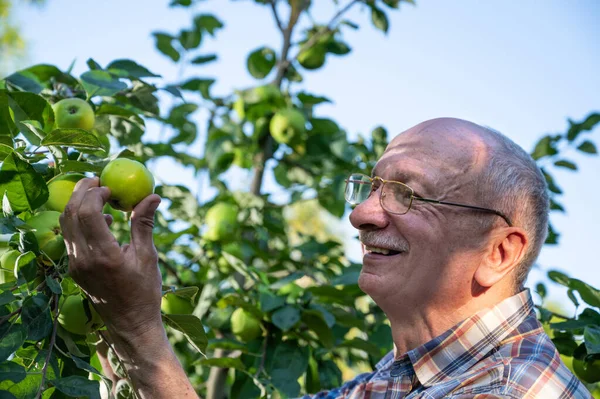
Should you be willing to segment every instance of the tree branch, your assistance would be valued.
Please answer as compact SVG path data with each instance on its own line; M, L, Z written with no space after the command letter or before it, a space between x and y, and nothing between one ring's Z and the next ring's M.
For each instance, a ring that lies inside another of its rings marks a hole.
M278 14L276 7L276 1L278 0L271 0L270 3L274 18L280 31L283 33L285 30Z
M45 361L42 371L42 376L40 384L40 387L36 396L36 399L41 398L43 392L47 373L47 369L50 363L53 347L54 347L57 333L58 319L58 314L60 311L60 309L55 318L53 325L53 329L47 355ZM53 299L56 304L58 300L58 295L54 293Z

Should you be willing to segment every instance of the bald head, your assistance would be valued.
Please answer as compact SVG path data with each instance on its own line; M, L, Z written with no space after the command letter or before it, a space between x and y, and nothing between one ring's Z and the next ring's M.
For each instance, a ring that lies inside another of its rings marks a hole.
M548 225L549 198L544 177L531 156L515 143L497 131L458 118L435 118L421 123L396 136L388 145L382 159L404 153L423 159L442 172L434 183L442 187L453 187L455 192L467 193L475 205L495 209L509 216L515 224L523 228L527 233L530 241L524 258L515 275L515 286L520 287L524 282L531 266L539 254L547 233ZM499 219L481 218L482 228L489 229ZM441 195L447 194L440 190Z

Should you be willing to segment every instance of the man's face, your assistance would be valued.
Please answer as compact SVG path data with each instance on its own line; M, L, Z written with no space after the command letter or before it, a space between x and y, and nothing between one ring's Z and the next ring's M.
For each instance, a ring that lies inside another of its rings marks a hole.
M454 308L464 303L469 297L475 266L480 258L481 236L473 227L478 216L460 208L414 201L409 212L403 215L388 214L380 205L381 186L366 201L356 207L350 216L351 223L358 229L363 246L363 266L359 281L360 288L372 297L387 314L399 305L412 307L431 306ZM387 180L401 181L414 189L416 196L456 202L475 203L472 182L483 156L484 145L469 134L445 131L435 124L427 129L420 125L400 135L392 141L374 169L372 174ZM395 251L387 255L372 251L372 246Z

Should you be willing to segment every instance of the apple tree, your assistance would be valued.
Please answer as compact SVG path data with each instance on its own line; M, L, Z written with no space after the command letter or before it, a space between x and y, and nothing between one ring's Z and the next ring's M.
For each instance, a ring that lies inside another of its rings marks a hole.
M214 193L210 197L198 195L188 186L159 183L155 190L164 200L156 218L155 239L164 284L163 317L172 344L197 393L206 398L292 397L338 386L357 371L369 370L392 346L390 328L383 312L356 286L360 266L345 257L341 240L318 229L304 230L291 221L290 212L312 209L306 217L344 217L344 180L350 170L369 173L388 142L386 127L374 125L370 135L351 140L342 124L320 111L319 105L332 101L323 93L315 93L303 81L303 74L326 67L329 57L342 57L352 51L343 33L360 28L344 16L351 7L364 7L373 26L385 33L390 25L386 14L408 0L349 0L324 22L309 18L310 0L253 0L271 14L283 40L280 49L260 44L247 55L245 67L256 82L231 93L214 93L215 78L194 73L171 83L132 59L117 59L104 66L89 58L86 71L78 76L45 63L11 73L0 82L0 191L3 212L0 225L4 248L0 266L0 394L7 398L136 397L97 315L85 294L68 275L68 264L57 219L79 178L101 174L107 164L118 157L148 163L168 158L200 179L206 179ZM540 314L564 356L588 365L600 356L599 291L583 282L553 271L549 278L567 287L570 299L586 307L571 318L540 307ZM224 26L217 15L190 13L190 24L170 32L153 32L157 51L180 66L193 65L196 72L219 56L201 51L204 41L217 39ZM582 122L572 122L569 132L542 138L532 154L543 166L553 197L553 210L560 211L560 189L552 177L553 168L577 169L574 161L562 155L571 148L593 155L597 149L587 134L598 123L600 115L592 114ZM59 121L74 117L80 109L67 116L57 103L76 98L91 108L94 124ZM129 242L128 213L106 206L104 211L114 216L111 230L122 244ZM248 191L232 188L230 177L251 173ZM193 0L172 0L170 6L192 11ZM201 143L204 151L199 156L188 151L189 145ZM551 229L548 244L556 243L558 233ZM266 176L272 177L277 187L265 187ZM543 299L547 288L540 283L536 288ZM300 21L311 21L309 29L300 29ZM204 112L200 125L195 119Z

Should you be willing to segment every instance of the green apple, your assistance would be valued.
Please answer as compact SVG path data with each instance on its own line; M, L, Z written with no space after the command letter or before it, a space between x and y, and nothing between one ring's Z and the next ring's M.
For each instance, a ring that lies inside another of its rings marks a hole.
M94 126L95 120L94 112L91 106L84 100L77 98L68 98L59 101L53 105L56 124L58 128L75 128L87 130L91 130Z
M586 362L586 361L575 358L573 358L573 369L578 377L585 382L590 383L595 383L600 381L600 359L594 359L596 360Z
M169 314L190 314L193 312L194 308L190 301L186 299L176 295L175 293L168 293L164 295L161 301L161 309L164 313Z
M0 284L1 284L17 280L16 279L14 269L17 259L21 253L16 250L9 250L4 252L0 258Z
M31 227L35 229L34 234L37 240L40 250L45 253L48 257L54 261L60 260L66 248L63 238L59 218L61 213L57 211L42 211L27 220L27 224Z
M78 181L86 176L82 174L62 174L55 177L48 182L49 197L45 205L47 209L60 212L62 213L71 197L75 186Z
M214 205L207 211L205 220L207 228L204 238L211 241L220 241L225 242L233 240L235 238L238 228L237 217L238 211L236 206L232 204L222 202Z
M259 337L262 333L260 320L259 320L251 313L242 308L238 308L232 313L231 320L231 329L234 335L242 342L249 342Z
M270 122L270 131L275 141L281 144L287 144L291 142L296 138L300 137L305 131L305 126L306 120L303 114L297 110L290 108L278 111L273 117Z
M78 294L65 297L66 296L61 296L59 303L60 312L58 318L58 322L62 325L64 329L72 333L80 335L86 335L100 328L103 324L102 320L98 314L90 303L87 304L90 312L90 316L89 318L86 312L83 296Z
M154 177L144 165L137 161L126 158L118 158L108 163L104 168L100 177L100 185L108 187L111 191L111 196L108 202L113 208L127 212L132 211L135 206L145 198L153 193L155 184Z
M315 46L303 51L298 55L297 59L301 66L306 69L311 70L317 69L323 66L326 60L326 50L321 46Z

